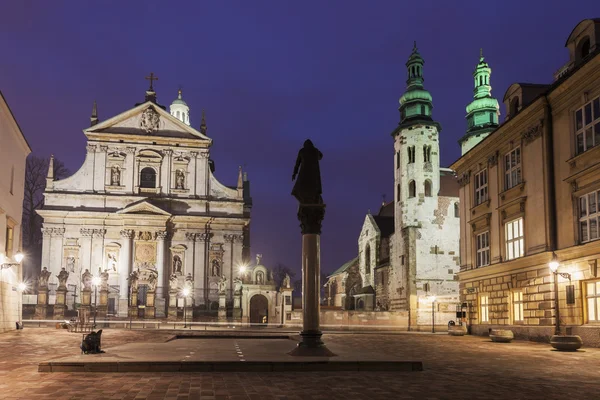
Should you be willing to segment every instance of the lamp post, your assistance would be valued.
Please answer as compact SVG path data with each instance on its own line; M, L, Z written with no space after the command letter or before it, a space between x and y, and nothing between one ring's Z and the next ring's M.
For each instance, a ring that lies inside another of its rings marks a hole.
M186 309L187 297L189 296L190 292L191 291L187 288L184 288L182 292L184 299L184 305L183 309L184 315L184 329L187 328L187 318Z
M436 296L434 295L430 295L429 298L431 302L432 306L432 333L435 333L435 306Z
M556 316L555 331L554 335L560 335L560 317L559 302L558 275L559 275L566 279L571 280L571 275L568 273L559 273L558 269L560 265L557 255L553 252L552 258L548 265L550 269L554 275L554 282L555 304Z
M92 284L93 284L95 288L94 301L94 316L93 325L92 329L96 329L97 306L97 288L99 284L100 286L101 281L101 277L96 276L92 278Z

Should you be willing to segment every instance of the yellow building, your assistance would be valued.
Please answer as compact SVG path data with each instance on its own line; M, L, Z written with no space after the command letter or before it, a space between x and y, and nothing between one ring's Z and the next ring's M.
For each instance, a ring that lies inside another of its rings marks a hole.
M587 19L578 24L566 40L571 60L557 72L553 83L546 85L515 83L509 87L504 97L507 117L499 127L478 136L470 132L460 141L465 154L450 167L457 173L460 185L461 242L460 295L468 310L466 321L474 334L485 334L491 328L511 329L516 337L543 338L553 335L558 320L561 332L580 335L586 345L600 345L600 272L597 267L600 253L600 111L600 19ZM548 266L552 260L559 262L556 274ZM557 309L556 292L559 300Z

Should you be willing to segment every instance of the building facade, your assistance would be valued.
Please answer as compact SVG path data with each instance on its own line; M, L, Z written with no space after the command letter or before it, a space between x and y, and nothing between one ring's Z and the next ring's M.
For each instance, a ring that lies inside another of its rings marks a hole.
M240 266L249 262L249 231L251 202L247 177L240 168L236 186L224 186L214 176L215 165L209 154L213 141L208 135L204 115L198 131L190 125L189 108L181 96L181 91L168 112L156 101L156 94L151 85L142 104L100 123L94 104L90 127L84 130L87 140L85 161L78 171L67 179L55 180L50 165L45 194L45 206L39 213L44 218L42 267L51 273L48 284L50 305L58 282L57 277L63 269L68 273L66 306L70 309L81 303L82 280L87 276L108 273L107 313L127 317L132 273L136 272L137 306L143 306L151 292L156 312L145 317L165 317L167 303L176 305L176 299L169 299L169 294L193 282L192 297L194 306L209 310L218 300L218 283L224 275L228 281L228 308L232 302L233 282Z
M20 320L22 304L20 300L21 292L19 285L22 279L22 267L18 255L21 249L21 244L22 231L21 227L23 204L26 158L31 150L19 126L4 97L0 91L0 332L16 329L16 322Z
M596 324L600 322L598 303L600 282L597 266L600 250L598 238L598 200L600 185L600 150L595 141L600 141L600 19L587 19L578 24L567 38L570 61L556 73L554 82L548 85L516 83L509 87L504 97L507 116L502 125L482 137L451 166L456 172L460 182L461 244L461 271L459 275L461 299L468 307L467 321L473 333L482 334L495 327L511 328L517 337L545 337L553 334L557 321L564 331L581 335L588 344L598 344ZM556 275L549 267L550 260L558 261L559 267Z
M349 272L354 262L350 262L331 276L330 281L347 300L339 302L347 307L395 311L407 310L409 318L408 324L409 330L432 325L433 309L436 315L435 325L444 325L455 319L458 300L458 284L456 277L459 266L459 240L458 185L452 170L440 167L439 135L442 127L432 117L433 104L431 94L424 89L423 60L415 45L407 63L407 89L400 99L400 123L392 133L394 144L393 162L394 170L394 201L383 205L377 216L367 215L358 242L358 257L356 262L362 288L358 291L355 287L357 279L351 278L352 286L348 287ZM348 302L347 296L354 297L354 304ZM339 274L345 274L346 278L337 279ZM337 292L329 297L338 299Z

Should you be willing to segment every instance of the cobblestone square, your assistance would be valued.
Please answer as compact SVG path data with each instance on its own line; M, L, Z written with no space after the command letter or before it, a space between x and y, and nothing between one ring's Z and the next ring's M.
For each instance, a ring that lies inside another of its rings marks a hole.
M352 344L358 351L366 353L384 348L395 354L404 354L407 359L423 360L424 372L341 372L267 373L37 373L37 362L79 353L78 345L82 335L60 330L41 328L28 328L24 330L0 335L0 398L7 399L275 399L459 399L475 398L536 399L595 399L600 391L600 349L587 348L575 353L554 352L548 344L518 341L508 344L491 343L488 338L475 336L457 337L420 333L381 334L351 333L328 334L323 337L327 343L344 342ZM109 353L111 347L130 342L158 342L168 340L173 335L163 331L111 329L103 332L103 348Z

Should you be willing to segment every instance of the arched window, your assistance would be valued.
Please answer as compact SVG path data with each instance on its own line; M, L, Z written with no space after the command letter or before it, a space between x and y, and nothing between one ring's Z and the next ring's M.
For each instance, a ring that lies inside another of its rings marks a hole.
M399 203L400 199L400 189L401 185L399 184L397 184L397 200Z
M400 152L396 152L396 168L399 169L400 167Z
M519 109L519 99L520 98L516 97L512 99L510 103L510 117L512 117L514 116L518 113Z
M414 163L415 161L415 147L413 146L409 146L407 150L408 150L408 163Z
M585 58L585 57L589 55L590 51L590 42L589 38L584 38L580 43L578 47L579 47L579 54L580 60Z
M371 256L370 245L367 244L367 245L365 249L365 270L366 274L370 274L371 268Z
M427 114L426 113L425 105L421 105L421 114L423 115Z
M145 188L155 188L156 186L156 173L154 169L150 167L147 167L142 169L140 179L140 187Z
M176 116L179 120L180 116L180 111L176 111Z
M425 196L427 197L431 197L432 195L432 185L430 180L425 180L424 187Z
M409 183L409 197L411 198L416 196L416 184L414 180L411 180Z
M423 152L424 162L427 163L431 162L431 146L429 145L424 145L423 148Z
M456 203L454 203L454 216L457 218L459 218L459 205L456 201Z

